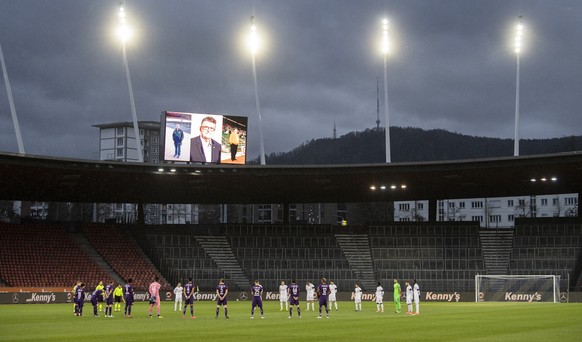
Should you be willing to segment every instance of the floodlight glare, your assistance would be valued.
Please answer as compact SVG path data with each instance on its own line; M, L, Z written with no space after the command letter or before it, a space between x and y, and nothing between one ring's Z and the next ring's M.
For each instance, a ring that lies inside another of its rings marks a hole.
M371 187L370 185L370 190L374 191L375 189L376 191L376 187L372 185Z
M132 31L127 24L126 19L126 13L124 7L120 4L118 12L118 18L119 26L117 32L118 36L123 43L126 43L131 37L133 32Z
M250 50L253 55L256 54L260 47L260 40L257 33L257 29L254 21L254 17L251 17L251 24L249 37L248 41L248 45Z
M388 21L389 20L385 19L382 22L382 52L387 55L390 51L389 39L388 34Z
M553 177L552 176L551 181L556 182L557 181L557 177Z
M522 49L523 34L524 28L524 27L521 21L522 17L520 15L518 24L516 25L514 43L514 50L516 54L517 54L521 53Z

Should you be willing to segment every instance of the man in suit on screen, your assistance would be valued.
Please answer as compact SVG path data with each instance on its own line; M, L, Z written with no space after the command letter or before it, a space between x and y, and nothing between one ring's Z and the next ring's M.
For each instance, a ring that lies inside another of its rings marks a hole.
M202 119L200 127L200 135L191 139L190 156L190 161L194 162L211 163L219 163L221 158L221 144L213 139L212 140L212 135L216 130L216 121L212 116L208 116Z

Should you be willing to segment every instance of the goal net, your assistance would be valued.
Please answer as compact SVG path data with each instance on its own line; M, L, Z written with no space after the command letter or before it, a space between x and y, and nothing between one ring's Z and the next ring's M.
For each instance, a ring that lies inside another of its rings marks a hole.
M560 276L552 275L483 275L477 274L475 277L475 302L552 302L556 303L560 302Z

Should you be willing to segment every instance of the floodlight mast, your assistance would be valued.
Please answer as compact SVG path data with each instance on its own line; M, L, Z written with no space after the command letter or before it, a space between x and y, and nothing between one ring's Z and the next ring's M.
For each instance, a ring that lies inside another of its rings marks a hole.
M391 163L390 131L389 129L390 125L389 116L387 81L387 56L390 50L388 32L388 19L383 19L382 24L382 49L384 60L384 105L385 127L385 136L386 158L386 163Z
M524 27L522 22L523 16L519 15L516 27L514 42L514 51L516 55L516 87L515 110L515 116L514 139L514 156L519 156L519 126L520 104L520 55L522 51L523 31Z
M128 85L129 97L132 114L133 123L136 145L138 161L143 163L143 150L141 142L141 139L137 117L136 109L133 91L126 51L126 44L131 36L131 30L127 24L126 19L126 12L123 4L123 0L119 1L118 14L119 27L117 32L122 43L123 59L124 67Z
M266 165L262 124L262 119L259 99L256 66L255 56L259 48L259 39L256 30L255 20L255 16L251 16L250 19L251 26L250 28L249 43L249 47L251 52L255 95L256 108L258 119L260 147L260 165Z
M17 117L11 88L7 72L7 70L1 43L0 46L0 63L2 68L8 99L14 127L18 145L19 153L24 155L25 151L23 143L20 129L19 124Z

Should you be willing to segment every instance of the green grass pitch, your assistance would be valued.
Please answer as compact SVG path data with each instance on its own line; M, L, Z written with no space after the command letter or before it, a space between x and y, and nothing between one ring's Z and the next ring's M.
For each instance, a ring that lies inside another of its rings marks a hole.
M114 312L115 318L92 317L92 307L89 303L85 305L85 317L73 317L72 304L54 304L0 305L0 341L183 341L195 339L205 341L314 341L323 340L366 341L370 340L461 341L577 341L582 338L582 304L516 303L421 303L421 315L415 316L393 313L392 303L385 303L385 313L377 313L374 303L364 302L363 312L355 312L353 302L340 302L339 311L331 310L329 319L316 319L316 312L304 310L306 303L302 302L302 319L288 319L288 312L279 311L279 302L265 302L265 320L260 319L260 314L256 311L254 320L250 320L250 302L229 302L229 320L225 319L222 309L218 319L215 319L215 304L211 302L199 302L195 304L196 320L182 318L182 314L173 310L173 302L162 303L162 315L164 319L148 318L146 302L134 305L132 319L123 318L122 312Z

